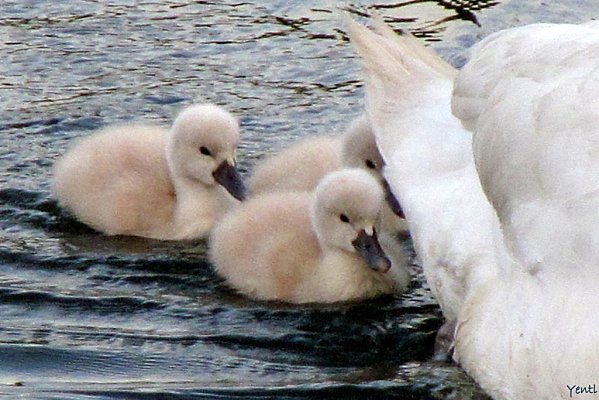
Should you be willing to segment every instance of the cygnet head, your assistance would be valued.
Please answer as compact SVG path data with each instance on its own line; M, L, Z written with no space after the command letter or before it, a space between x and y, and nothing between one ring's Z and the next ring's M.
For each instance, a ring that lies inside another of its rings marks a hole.
M383 168L385 164L382 156L377 146L371 125L366 115L362 115L353 121L343 136L342 159L345 166L364 169L370 173L374 178L380 181L385 192L385 198L391 209L398 217L405 218L404 214L399 202L391 190L389 185L383 176Z
M345 165L354 168L364 168L373 174L375 177L381 174L384 162L376 144L374 135L371 128L370 124L366 115L362 115L354 120L350 125L345 133L343 138L342 157Z
M185 109L176 117L171 129L167 152L167 158L174 175L173 179L182 178L195 183L200 183L206 186L222 185L232 196L239 200L243 200L245 196L245 188L240 175L236 169L236 151L239 140L239 128L237 120L227 111L213 104L196 104Z
M311 217L312 223L321 245L359 254L371 268L378 271L385 272L390 268L391 263L381 248L379 244L374 226L384 200L384 194L381 186L370 174L361 169L345 169L330 173L323 178L315 190L311 208Z

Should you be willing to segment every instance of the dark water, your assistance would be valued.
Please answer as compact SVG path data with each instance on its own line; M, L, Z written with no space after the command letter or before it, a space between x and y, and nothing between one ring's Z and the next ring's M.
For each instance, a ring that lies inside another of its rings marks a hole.
M380 399L484 398L480 390L458 367L430 362L432 340L442 319L415 264L415 283L407 295L349 304L297 306L249 301L228 290L214 274L206 258L206 243L184 244L99 235L62 214L48 193L52 164L74 138L110 123L144 119L167 124L181 107L194 101L212 101L224 106L240 117L244 134L239 156L243 170L248 172L259 157L305 135L334 132L361 109L362 96L357 59L345 39L343 18L347 13L357 18L373 12L381 14L395 26L412 29L459 67L465 60L465 49L493 30L537 21L576 22L599 17L594 1L407 1L403 2L277 1L106 1L2 0L0 10L0 397L51 399L307 399Z

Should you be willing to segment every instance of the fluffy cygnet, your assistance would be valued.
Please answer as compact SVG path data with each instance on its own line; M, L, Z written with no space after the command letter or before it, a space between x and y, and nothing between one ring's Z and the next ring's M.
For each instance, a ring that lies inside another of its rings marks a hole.
M328 173L347 167L361 168L366 170L383 185L388 206L384 207L381 216L381 229L387 232L407 232L407 224L403 217L403 212L398 201L391 191L382 174L384 162L376 144L374 135L367 117L363 115L354 120L342 136L324 136L312 137L301 140L288 148L266 159L256 167L248 182L249 190L252 196L264 193L282 191L312 191L318 184L320 179Z
M381 248L374 225L384 200L384 193L379 183L362 169L346 169L331 173L324 178L314 192L282 192L259 195L249 200L225 216L214 229L211 238L211 258L219 274L235 289L254 298L265 300L279 300L296 303L317 302L331 302L366 298L385 293L400 292L406 288L409 277L406 268L407 262L404 253L400 252L401 259L391 261Z
M170 130L150 125L126 125L110 127L78 141L54 166L53 192L61 205L72 213L82 222L108 235L131 235L166 240L181 240L205 237L218 219L244 197L244 186L235 167L235 155L239 137L239 127L235 118L220 107L209 104L198 104L184 109L175 120Z

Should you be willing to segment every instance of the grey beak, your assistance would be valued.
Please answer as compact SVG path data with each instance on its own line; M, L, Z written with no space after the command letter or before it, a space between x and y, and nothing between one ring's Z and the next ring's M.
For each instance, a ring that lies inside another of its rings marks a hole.
M401 206L398 200L391 190L391 189L386 179L383 179L383 182L382 182L385 194L385 198L387 202L394 214L400 217L405 219L405 215Z
M245 186L237 169L226 161L223 161L212 174L216 182L222 186L235 198L241 201L245 200Z
M372 236L368 235L365 230L361 230L358 234L357 238L351 243L361 256L366 262L369 267L376 271L383 273L388 271L391 266L391 262L381 247L376 234L374 230Z

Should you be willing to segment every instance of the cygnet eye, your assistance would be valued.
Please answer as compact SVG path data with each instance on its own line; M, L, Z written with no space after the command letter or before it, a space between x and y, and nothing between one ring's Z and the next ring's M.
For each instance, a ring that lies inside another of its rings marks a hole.
M366 167L370 169L376 169L376 165L372 160L368 159L365 162Z
M208 148L204 146L201 146L199 150L200 150L200 153L207 156L211 156L212 154Z
M348 217L344 214L340 214L339 217L341 221L345 223L349 223L350 222L349 217Z

